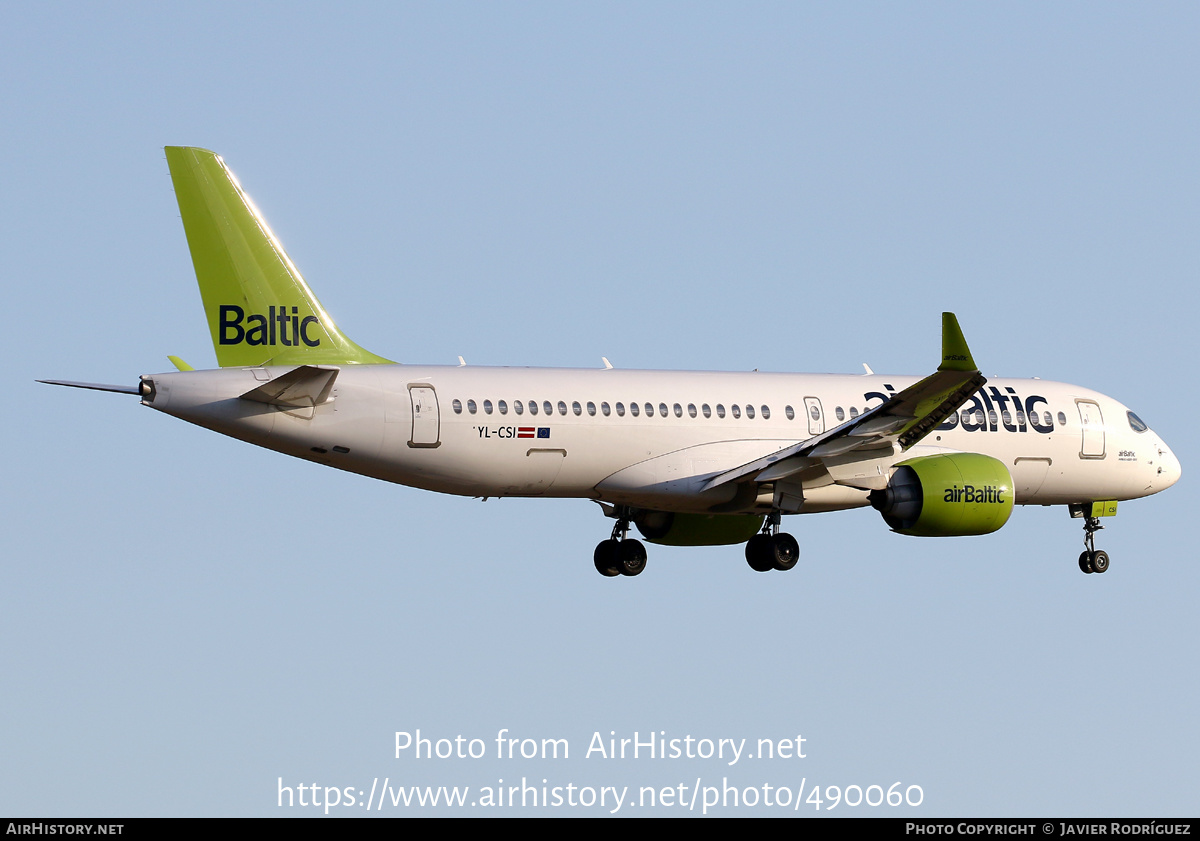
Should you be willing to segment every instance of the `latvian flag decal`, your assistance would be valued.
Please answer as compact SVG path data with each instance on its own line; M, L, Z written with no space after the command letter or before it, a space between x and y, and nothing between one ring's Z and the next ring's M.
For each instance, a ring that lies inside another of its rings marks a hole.
M546 427L537 428L531 427L518 427L517 434L517 438L522 439L530 439L534 438L545 439L550 439L550 428Z

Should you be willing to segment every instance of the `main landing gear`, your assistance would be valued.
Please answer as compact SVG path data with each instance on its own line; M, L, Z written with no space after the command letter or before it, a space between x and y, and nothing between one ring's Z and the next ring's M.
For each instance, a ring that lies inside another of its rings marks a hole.
M1109 569L1110 561L1109 556L1102 550L1096 550L1094 546L1094 533L1104 528L1097 517L1085 517L1084 527L1085 534L1084 543L1086 550L1079 555L1078 564L1081 571L1088 574L1105 572Z
M800 550L797 542L792 535L778 531L781 518L779 511L773 511L766 519L762 532L752 537L746 545L745 552L747 562L751 568L758 572L766 572L773 569L784 571L792 569L798 561Z
M610 538L599 543L594 550L594 564L597 571L606 577L629 576L639 575L646 568L647 552L642 542L628 537L631 521L639 512L631 507L604 505L605 514L616 519ZM797 564L800 552L796 539L792 535L778 531L782 515L776 510L766 517L762 531L751 538L745 548L747 562L755 571L790 570ZM639 527L647 535L646 526L639 519ZM733 542L743 539L737 536Z
M614 577L619 575L636 576L646 568L647 554L645 547L639 540L628 538L629 525L629 511L623 508L618 511L617 519L610 538L598 544L594 553L594 563L598 572L607 577Z

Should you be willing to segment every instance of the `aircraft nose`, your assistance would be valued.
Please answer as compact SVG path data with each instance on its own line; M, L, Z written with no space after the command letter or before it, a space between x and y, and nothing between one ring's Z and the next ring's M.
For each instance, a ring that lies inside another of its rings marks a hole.
M1178 460L1168 446L1160 439L1158 443L1158 473L1154 481L1155 489L1164 489L1175 484L1181 478L1181 466Z

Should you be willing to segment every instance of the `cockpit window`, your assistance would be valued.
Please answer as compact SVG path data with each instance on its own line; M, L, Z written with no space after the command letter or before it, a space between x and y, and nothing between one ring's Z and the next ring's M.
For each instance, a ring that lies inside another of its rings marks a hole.
M1148 430L1148 426L1132 411L1127 411L1127 417L1131 428L1136 432L1141 433Z

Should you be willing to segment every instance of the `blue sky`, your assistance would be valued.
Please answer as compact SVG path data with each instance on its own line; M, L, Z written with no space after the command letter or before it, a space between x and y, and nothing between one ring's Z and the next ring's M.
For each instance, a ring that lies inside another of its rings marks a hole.
M920 808L836 808L831 815L1181 815L1195 812L1197 569L1190 544L1197 448L1185 430L1198 405L1189 372L1196 355L1200 14L1192 4L350 4L283 4L11 6L0 34L3 270L18 353L5 370L5 610L0 613L0 813L57 816L320 814L277 806L278 784L485 786L546 779L551 786L801 785L921 785ZM341 327L364 347L402 362L522 365L690 369L926 373L936 364L940 311L955 310L984 373L1078 382L1126 402L1166 439L1183 463L1184 479L1165 495L1125 504L1097 541L1114 557L1109 574L1083 577L1075 566L1083 532L1061 509L1021 509L990 537L932 540L891 535L873 510L798 518L801 564L788 575L754 575L736 548L656 549L639 579L602 580L589 558L611 525L586 501L480 501L438 496L322 469L178 423L121 397L37 386L37 376L119 383L167 367L168 352L204 368L214 361L161 147L203 145L224 155ZM716 739L806 738L804 760L605 760L583 757L594 733L633 733ZM438 737L568 739L568 760L395 759L395 731ZM598 806L501 811L505 814L600 814ZM777 814L765 805L717 814Z

